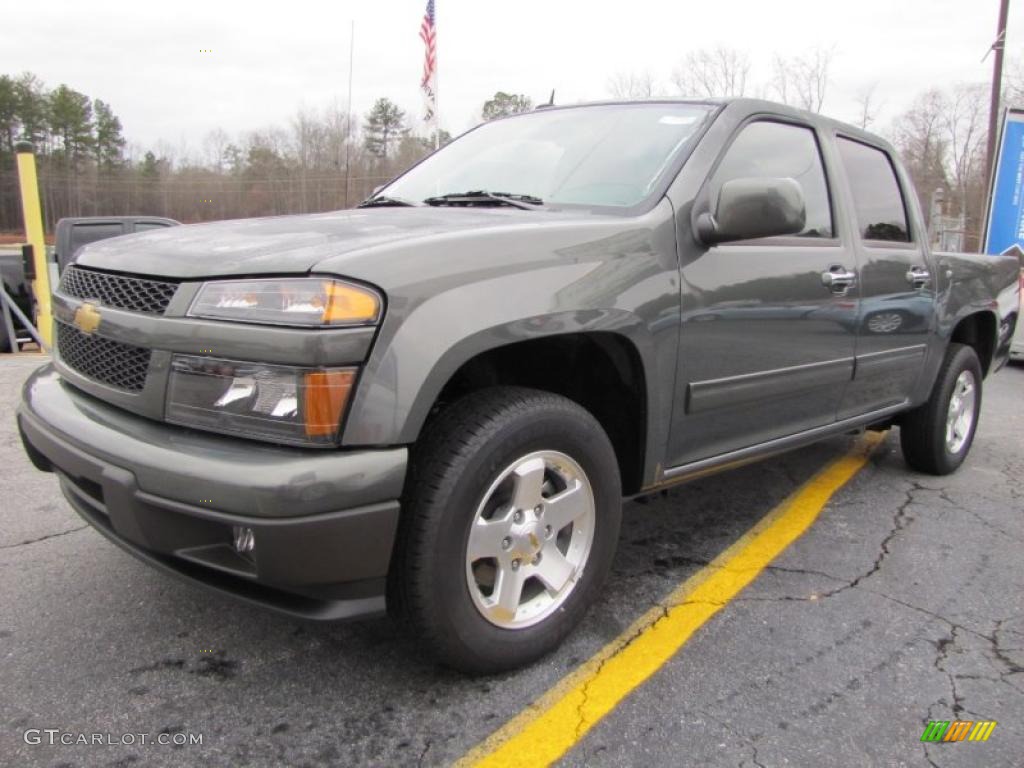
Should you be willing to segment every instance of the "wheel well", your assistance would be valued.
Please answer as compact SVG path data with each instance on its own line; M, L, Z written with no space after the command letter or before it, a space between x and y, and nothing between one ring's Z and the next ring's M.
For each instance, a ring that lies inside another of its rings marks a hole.
M637 350L626 338L614 333L592 332L577 334L565 334L509 344L486 351L464 363L447 382L432 408L428 421L448 404L471 391L491 386L510 385L526 386L562 395L584 407L599 421L611 440L618 460L624 495L634 494L641 488L646 441L646 390L643 367Z
M959 321L950 338L950 342L963 344L973 347L980 361L983 375L988 375L993 357L996 338L996 320L993 314L986 312L979 312L968 316Z

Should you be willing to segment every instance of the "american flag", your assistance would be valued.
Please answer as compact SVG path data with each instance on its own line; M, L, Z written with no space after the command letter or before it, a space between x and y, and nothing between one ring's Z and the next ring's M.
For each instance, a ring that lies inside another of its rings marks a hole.
M437 74L436 43L435 10L435 0L428 0L424 17L420 29L420 36L425 46L425 56L421 87L424 93L425 105L425 121L430 124L436 121L437 104L436 81Z

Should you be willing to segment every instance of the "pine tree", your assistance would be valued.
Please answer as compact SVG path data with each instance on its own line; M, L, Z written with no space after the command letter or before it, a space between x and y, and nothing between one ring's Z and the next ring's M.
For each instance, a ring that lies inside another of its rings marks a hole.
M92 108L89 97L62 84L51 93L49 99L49 123L54 136L60 138L62 146L61 152L66 166L75 167L83 156L87 155L93 144Z
M18 115L21 126L21 138L33 143L39 153L44 154L48 151L50 134L49 123L49 101L42 81L31 73L25 72L16 80L14 84Z
M93 109L95 116L95 129L94 154L97 165L107 170L120 166L122 161L122 150L126 143L121 133L122 127L119 119L108 104L96 98L93 104Z
M9 155L13 153L19 127L17 98L15 81L7 75L0 75L0 139L3 143L2 152Z
M386 98L379 98L367 117L363 128L365 136L364 145L369 153L382 160L386 160L389 156L389 152L396 142L409 132L405 127L405 113L395 104Z

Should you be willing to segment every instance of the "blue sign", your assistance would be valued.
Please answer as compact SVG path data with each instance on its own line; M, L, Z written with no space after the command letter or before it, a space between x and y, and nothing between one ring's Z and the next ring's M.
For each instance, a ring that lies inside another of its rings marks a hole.
M1024 249L1024 110L1008 110L1004 123L993 182L984 252L990 254L1004 253L1016 246Z

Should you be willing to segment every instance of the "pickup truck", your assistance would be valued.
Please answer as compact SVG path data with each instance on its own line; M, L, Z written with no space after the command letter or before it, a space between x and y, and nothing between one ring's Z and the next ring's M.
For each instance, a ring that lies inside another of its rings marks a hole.
M977 427L984 378L1005 364L1019 310L1018 259L930 251L916 196L890 144L852 126L769 102L739 100L612 103L548 108L479 125L404 173L353 210L183 226L92 243L65 270L54 297L55 356L26 382L17 416L27 453L39 470L54 471L71 506L101 533L154 567L300 618L341 619L389 612L401 618L440 661L470 673L489 673L530 663L552 649L578 624L608 575L619 535L623 500L850 431L898 426L905 461L914 471L949 474L965 460Z
M47 262L56 262L60 271L70 262L79 248L88 243L103 239L177 225L180 223L167 218L142 216L117 216L113 217L67 217L57 221L54 253L48 255ZM18 249L0 250L0 278L4 289L24 315L30 319L33 315L33 298L28 282L22 252ZM15 339L10 339L4 322L0 319L0 353L16 351L21 342L31 340L27 330L13 317Z

